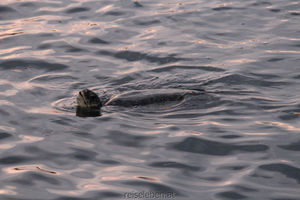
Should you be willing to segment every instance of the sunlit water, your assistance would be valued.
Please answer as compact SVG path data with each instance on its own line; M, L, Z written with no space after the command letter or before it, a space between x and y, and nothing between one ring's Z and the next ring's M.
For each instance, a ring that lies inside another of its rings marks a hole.
M141 199L147 199L146 192L161 195L172 194L159 198L170 199L210 200L215 199L236 199L293 200L300 199L300 70L300 4L298 0L249 1L169 0L109 0L105 1L55 0L41 1L31 0L3 0L0 6L0 200L86 200L135 198L134 194L142 194ZM74 100L79 90L89 88L104 98L134 90L143 91L159 89L206 90L204 95L188 95L181 101L130 107L108 106L102 109L101 116L84 118L76 116Z

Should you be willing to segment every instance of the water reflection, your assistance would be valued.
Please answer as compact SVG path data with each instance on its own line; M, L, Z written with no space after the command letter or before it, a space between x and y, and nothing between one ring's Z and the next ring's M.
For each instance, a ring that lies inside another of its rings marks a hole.
M29 165L25 166L20 166L12 168L7 168L3 170L7 172L6 173L12 174L19 173L23 173L29 171L35 171L43 173L54 174L56 175L60 173L53 171L45 169L39 166Z

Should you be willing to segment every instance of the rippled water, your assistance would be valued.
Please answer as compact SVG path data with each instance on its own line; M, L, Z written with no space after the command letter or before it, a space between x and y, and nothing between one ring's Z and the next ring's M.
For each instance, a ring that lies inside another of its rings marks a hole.
M146 192L160 195L173 194L159 199L250 199L293 200L300 199L300 151L300 70L300 4L298 0L249 1L167 0L111 0L107 1L73 0L5 0L0 3L0 191L0 200L70 200L135 199L134 194L141 194L140 199L150 199L145 196ZM84 118L76 116L74 101L78 91L87 87L104 98L130 91L150 91L155 93L156 89L206 90L202 95L188 95L181 101L130 107L110 106L102 107L101 116Z

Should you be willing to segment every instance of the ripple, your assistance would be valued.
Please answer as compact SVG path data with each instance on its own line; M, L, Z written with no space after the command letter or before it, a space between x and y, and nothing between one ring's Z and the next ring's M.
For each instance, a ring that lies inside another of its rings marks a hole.
M13 136L11 134L4 132L0 132L0 140L4 140L3 139Z
M292 166L287 164L277 163L272 163L274 164L270 164L260 165L259 168L260 169L273 172L277 172L289 178L296 180L299 185L300 183L300 169L297 167ZM273 177L275 175L274 173Z
M0 34L0 39L2 39L8 37L15 36L16 35L23 34L23 32L8 32L6 33ZM13 50L22 48L24 47L19 47L17 48L11 49L8 51L13 51ZM26 49L26 46L25 47Z
M225 143L214 141L198 138L193 137L189 137L178 143L168 144L169 148L176 150L181 151L196 153L210 155L222 156L226 155L230 155L240 151L243 152L266 152L269 148L268 146L259 144L255 145L255 144L251 145L233 144Z
M55 63L50 63L40 60L6 60L4 61L0 61L0 69L4 70L23 69L28 67L33 68L39 70L44 70L49 72L51 71L55 71L64 70L68 68L68 66L63 64Z
M60 185L61 183L60 181L55 178L42 174L41 174L34 172L28 172L21 177L22 178L17 178L9 182L13 182L22 185L26 184L27 185L33 185L37 184L34 182L42 182L47 183L53 185Z
M275 57L277 58L271 58L266 61L270 62L276 62L284 60L286 58L281 58Z
M227 6L223 6L221 7L217 7L212 9L212 10L217 11L225 11L235 9L232 7Z
M97 52L98 55L110 56L114 57L118 59L121 59L129 61L129 62L138 61L144 60L152 63L165 64L175 62L182 60L185 60L182 58L176 58L175 55L170 55L166 57L163 57L153 56L143 53L131 51L121 51L117 52L107 51L102 50Z
M150 70L148 71L152 72L156 72L159 73L164 72L168 72L168 73L175 70L185 70L189 69L194 70L200 70L207 71L218 72L222 72L226 71L224 70L223 69L210 66L185 66L177 65L173 65L171 66L161 67Z
M9 7L5 6L0 6L0 13L11 12L15 12L17 11Z
M105 15L117 16L121 16L127 14L125 12L119 11L109 11L104 14Z
M29 157L23 156L8 156L6 157L2 157L0 160L0 164L5 165L18 164L30 161L31 160L33 160Z
M90 8L84 7L73 7L75 8L71 8L65 11L65 13L70 14L78 13L81 12L85 12L90 10Z
M21 165L23 166L18 166L10 167L3 170L10 174L23 173L30 171L33 171L43 173L50 174L54 174L56 175L60 173L57 172L48 170L43 168L39 166L31 165Z
M223 191L225 192L221 192L217 193L217 195L226 199L244 199L249 197L244 195L243 195L237 192L231 191Z
M273 4L271 2L263 1L261 2L257 2L250 4L253 6L270 6Z
M75 77L70 75L67 73L52 73L50 74L44 74L36 76L30 79L29 82L36 82L40 83L47 82L45 83L52 82L66 82L66 80L77 80L79 79Z
M124 181L123 184L132 186L145 187L149 189L154 192L165 194L166 194L170 193L175 194L176 197L184 197L185 195L180 192L176 189L165 185L163 184L150 182L140 181Z
M110 44L110 43L106 41L96 37L92 38L88 41L88 42L92 44Z
M134 24L141 26L149 26L161 23L160 20L152 20L146 19L142 21L142 19L140 19L135 21L134 20Z
M97 152L89 150L76 148L73 148L73 153L69 155L70 157L76 159L76 160L85 161L91 161L95 160L95 159L98 154Z
M167 161L168 162L158 162L150 163L149 166L160 168L172 168L185 170L192 171L198 171L202 169L200 167L192 166L180 163Z
M93 194L89 194L88 196L90 197L80 197L68 196L62 195L62 196L55 199L56 200L86 200L103 199L109 199L107 198L120 199L125 197L121 194L117 192L111 191L102 191L100 192L96 192Z
M222 76L219 78L212 80L209 81L205 84L214 84L218 83L234 85L242 85L259 86L266 87L287 85L289 83L285 82L281 82L277 81L278 82L272 81L268 81L243 75L237 74L231 74L223 76Z
M300 151L300 141L296 141L298 142L293 142L287 145L279 145L277 146L283 149L294 151Z
M75 115L76 108L76 104L74 100L76 98L72 97L67 97L69 98L65 98L59 99L51 103L51 106L55 109L59 111L61 111L66 114L71 114L71 113Z
M51 107L58 111L57 114L74 115L75 115L76 109L76 104L74 100L74 97L67 97L69 98L65 98L59 99L51 103ZM46 112L44 113L53 113L55 114L56 112L52 110L46 109ZM37 110L39 113L41 110L39 107L38 109L34 109Z
M140 2L136 1L135 0L134 5L135 7L139 8L143 7L143 6Z
M142 136L129 134L121 131L110 131L109 135L105 137L108 139L114 144L131 147L143 147L146 142L146 141L151 139L154 137L146 136Z
M76 47L69 45L63 45L58 48L61 48L65 50L65 52L70 53L71 53L86 52L87 50Z
M19 6L24 7L36 7L37 6L36 3L30 2L23 2L25 3L20 3Z

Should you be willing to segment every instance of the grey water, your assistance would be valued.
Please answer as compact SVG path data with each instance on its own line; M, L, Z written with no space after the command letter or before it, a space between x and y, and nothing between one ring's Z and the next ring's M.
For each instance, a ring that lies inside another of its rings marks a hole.
M227 200L233 199L300 200L300 2L296 0L251 0L245 1L229 0L60 0L5 0L0 2L0 200L80 200L125 199ZM207 91L199 95L187 95L179 101L128 107L116 106L103 106L100 116L90 117L76 116L76 94L85 87L105 98L135 90L142 97L147 90L152 94L159 90L192 90Z

